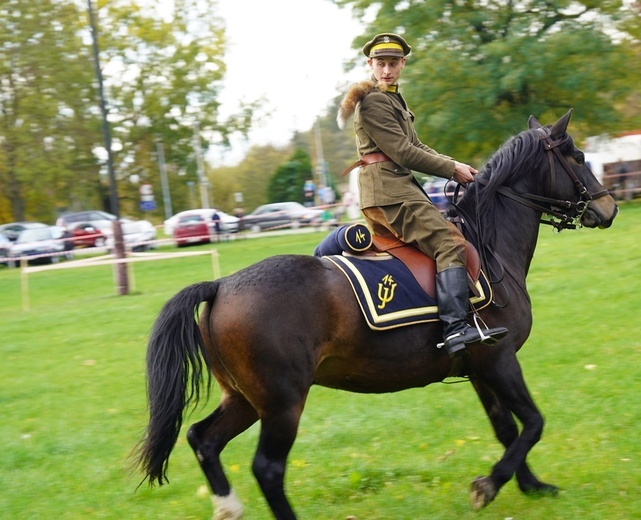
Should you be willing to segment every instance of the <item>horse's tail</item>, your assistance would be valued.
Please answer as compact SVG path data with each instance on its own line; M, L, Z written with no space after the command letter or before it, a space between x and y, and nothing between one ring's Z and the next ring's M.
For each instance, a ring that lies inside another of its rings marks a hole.
M146 356L149 421L145 434L136 449L136 464L145 474L151 486L156 482L161 485L168 481L167 476L168 459L180 432L185 407L198 404L202 386L207 372L207 394L210 388L211 378L205 353L203 339L197 323L197 315L200 302L214 300L218 287L217 281L194 284L182 290L166 303L156 319L150 337Z

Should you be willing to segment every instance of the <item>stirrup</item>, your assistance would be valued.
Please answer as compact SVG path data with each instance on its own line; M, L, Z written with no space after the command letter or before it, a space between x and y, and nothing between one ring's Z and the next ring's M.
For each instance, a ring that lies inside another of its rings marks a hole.
M507 335L508 331L505 327L500 327L489 329L488 327L482 319L478 314L474 313L474 325L480 336L480 343L488 346L492 346L496 344L501 339ZM483 329L480 327L479 320L482 325Z

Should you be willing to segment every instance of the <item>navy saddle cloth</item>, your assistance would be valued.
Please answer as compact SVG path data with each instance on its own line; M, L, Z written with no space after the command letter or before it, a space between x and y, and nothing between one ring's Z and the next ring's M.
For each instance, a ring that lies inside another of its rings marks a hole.
M413 324L439 321L437 301L423 289L407 266L399 259L388 253L372 253L370 250L372 243L371 231L361 223L337 227L315 248L314 255L323 257L337 267L347 277L369 327L375 330L384 330ZM491 287L482 271L475 287L476 294L470 291L470 302L474 309L478 310L488 305L492 298Z

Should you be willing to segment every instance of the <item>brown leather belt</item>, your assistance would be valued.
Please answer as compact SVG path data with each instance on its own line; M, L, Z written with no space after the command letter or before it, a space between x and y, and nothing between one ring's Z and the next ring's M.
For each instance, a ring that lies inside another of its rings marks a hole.
M358 160L349 166L342 172L341 177L345 176L347 174L355 168L360 166L372 164L382 162L394 162L387 155L381 152L375 152L368 154L364 155Z

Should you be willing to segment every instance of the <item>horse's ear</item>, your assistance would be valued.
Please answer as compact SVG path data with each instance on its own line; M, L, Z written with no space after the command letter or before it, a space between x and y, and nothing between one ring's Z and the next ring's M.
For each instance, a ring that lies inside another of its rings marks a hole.
M574 109L570 109L567 113L556 122L552 127L550 135L552 137L560 137L565 135L573 110Z
M531 129L535 129L542 128L541 124L534 115L530 115L528 121L528 128Z

